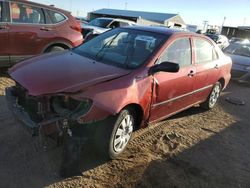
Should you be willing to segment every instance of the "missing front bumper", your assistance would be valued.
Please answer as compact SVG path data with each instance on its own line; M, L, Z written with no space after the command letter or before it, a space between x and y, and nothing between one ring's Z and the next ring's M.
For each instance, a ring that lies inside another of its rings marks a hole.
M31 131L32 136L37 136L41 130L47 135L53 134L56 132L60 132L61 126L65 125L65 120L59 117L52 117L43 121L38 123L33 121L29 115L22 106L19 105L17 101L17 97L13 95L14 91L14 87L10 87L12 88L6 88L5 92L6 94L6 98L8 106L11 112L13 113L17 120L19 120L30 133Z

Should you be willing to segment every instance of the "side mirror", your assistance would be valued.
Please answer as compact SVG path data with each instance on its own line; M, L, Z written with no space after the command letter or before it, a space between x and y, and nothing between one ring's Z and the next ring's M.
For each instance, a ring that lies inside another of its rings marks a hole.
M155 65L149 69L149 75L152 75L158 72L168 72L175 73L179 71L179 64L170 62L162 62L162 63Z

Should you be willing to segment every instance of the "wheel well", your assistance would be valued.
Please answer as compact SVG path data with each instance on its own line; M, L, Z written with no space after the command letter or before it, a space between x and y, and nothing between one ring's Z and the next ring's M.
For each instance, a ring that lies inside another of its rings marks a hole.
M143 111L142 107L138 104L130 104L126 106L122 109L126 109L133 110L134 114L135 112L137 116L136 115L137 119L136 117L136 123L135 123L136 125L135 130L139 129L142 121L143 115Z
M224 78L220 78L218 81L218 83L219 81L223 89L225 85L225 81Z
M62 48L66 49L70 49L70 46L67 45L62 43L56 43L54 44L53 44L47 47L45 51L46 52L47 52L52 48L56 46L62 47Z

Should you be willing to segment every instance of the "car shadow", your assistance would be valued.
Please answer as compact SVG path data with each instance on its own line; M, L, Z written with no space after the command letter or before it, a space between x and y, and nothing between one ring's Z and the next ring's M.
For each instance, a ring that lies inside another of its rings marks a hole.
M141 176L142 177L137 183L136 187L200 187L226 187L250 187L250 144L250 127L249 125L250 119L249 115L250 111L249 107L250 103L250 92L248 88L241 84L235 83L230 83L230 85L221 98L219 102L221 107L224 112L233 117L236 120L220 131L216 130L212 131L203 130L209 135L208 138L199 141L191 147L182 150L176 153L168 153L165 158L153 161L149 165ZM170 118L172 119L186 116L197 113L201 113L199 109L193 108ZM228 97L235 97L245 101L245 105L237 105L231 104L224 100ZM216 127L221 124L225 126L222 119L217 122L212 122ZM210 126L209 129L213 129Z
M190 116L197 114L203 113L207 111L207 110L203 108L198 105L194 107L192 107L186 110L175 115L168 118L166 118L170 120L173 119L181 118L185 117Z
M246 90L242 89L243 86L232 83L220 100L220 106L229 114L236 116L237 121L225 129L219 132L209 132L211 136L184 150L177 154L172 155L166 155L164 159L152 161L145 171L141 176L142 178L137 183L137 187L240 187L250 187L250 144L250 128L249 124L246 120L250 121L248 105L250 104L249 98ZM0 155L0 187L43 187L54 183L63 180L59 174L59 170L61 154L61 148L53 149L45 151L38 147L37 142L24 129L18 122L14 120L7 107L4 95L0 97L0 146L1 150ZM79 168L82 175L87 171L98 167L109 162L109 160L105 159L93 150L93 145L87 143L83 145ZM172 120L205 112L201 107L194 107L168 119ZM229 96L235 96L239 97L239 93L246 102L246 106L236 106L226 102L225 98Z

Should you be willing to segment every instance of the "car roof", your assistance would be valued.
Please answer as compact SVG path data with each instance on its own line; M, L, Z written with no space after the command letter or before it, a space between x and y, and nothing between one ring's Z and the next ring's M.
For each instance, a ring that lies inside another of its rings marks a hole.
M176 29L169 28L165 27L157 26L130 26L128 27L124 27L127 28L137 30L139 30L144 31L157 33L167 35L180 34L184 34L182 35L186 34L196 36L201 36L201 35L194 33L180 30Z
M53 6L42 4L30 1L18 0L6 0L8 3L8 1L10 2L14 2L26 4L31 5L37 6L48 9L58 11L64 13L70 14L70 12L62 9L57 8Z

